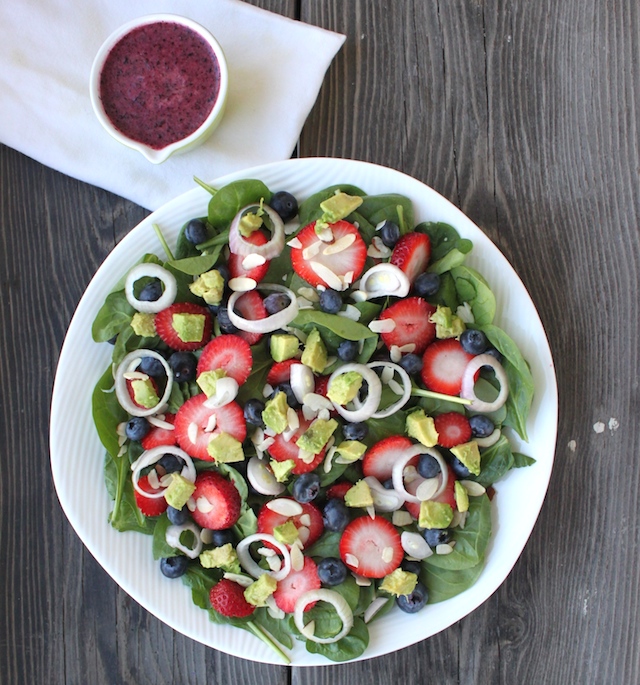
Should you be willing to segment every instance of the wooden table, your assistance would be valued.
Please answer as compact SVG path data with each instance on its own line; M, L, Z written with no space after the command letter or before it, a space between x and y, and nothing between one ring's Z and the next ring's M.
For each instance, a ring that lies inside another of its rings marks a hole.
M116 586L85 550L61 511L50 476L48 446L49 403L57 359L70 317L92 275L111 249L147 212L133 204L44 167L10 149L0 147L0 253L1 503L0 542L0 680L4 683L152 684L171 683L345 683L628 684L640 682L638 563L640 545L638 410L639 139L638 120L640 11L636 2L551 1L411 0L261 0L256 5L349 35L331 68L301 138L297 154L354 158L391 166L418 178L449 198L483 228L517 269L539 310L554 354L560 391L560 419L555 469L542 513L525 551L502 587L475 612L439 635L398 653L356 664L303 669L261 665L222 654L177 634L142 609Z

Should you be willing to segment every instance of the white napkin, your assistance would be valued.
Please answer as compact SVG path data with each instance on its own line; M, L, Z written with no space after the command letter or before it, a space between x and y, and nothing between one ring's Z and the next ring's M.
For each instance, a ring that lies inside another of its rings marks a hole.
M194 186L193 175L206 180L248 167L289 158L316 98L327 68L346 37L274 14L235 0L87 0L71 3L67 0L1 0L0 5L0 141L50 167L123 196L151 210ZM144 15L164 12L183 15L201 23L218 39L225 53L229 69L229 91L226 112L219 127L205 144L191 152L175 155L161 165L152 165L139 153L116 142L100 125L91 108L88 85L92 61L102 42L123 23Z

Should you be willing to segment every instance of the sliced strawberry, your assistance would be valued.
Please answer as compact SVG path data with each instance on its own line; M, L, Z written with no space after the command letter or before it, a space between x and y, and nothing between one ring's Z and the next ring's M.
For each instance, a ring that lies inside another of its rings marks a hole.
M240 514L241 502L240 495L234 484L215 471L202 471L197 476L195 482L196 489L193 493L192 497L196 504L195 509L191 513L193 519L200 527L215 530L223 530L235 524Z
M395 570L400 564L404 556L400 535L394 526L387 519L377 516L373 519L368 516L361 516L350 522L344 530L339 547L341 559L349 569L360 575L371 578L382 578Z
M414 354L422 354L428 345L434 341L436 336L436 325L429 320L436 308L421 297L411 297L399 300L383 311L380 316L380 320L392 319L396 325L393 331L381 333L381 338L389 350L393 346L402 347L409 344L415 344Z
M330 376L315 376L315 386L314 393L327 397L327 393Z
M229 377L234 378L240 386L248 379L252 368L253 360L249 343L237 335L228 334L217 337L207 344L203 350L197 365L197 374L218 369L223 369Z
M437 340L427 347L423 356L423 365L421 376L423 382L427 389L437 392L452 395L460 394L463 375L466 367L473 357L463 349L461 344L454 337L442 340Z
M247 270L243 265L245 257L234 253L230 253L228 261L228 265L231 278L242 277L247 277L259 282L263 280L266 275L270 264L269 259L263 264ZM251 233L249 237L245 237L244 240L249 243L258 246L266 244L269 241L262 231L258 230Z
M284 361L274 363L269 372L266 379L267 383L274 387L282 383L286 383L290 382L291 367L295 364L302 363L297 359L289 359Z
M390 261L394 265L400 268L407 276L412 285L417 276L425 271L428 265L431 253L430 238L425 234L412 232L401 237L396 244L393 250Z
M290 517L275 512L265 505L261 509L258 515L257 526L258 532L264 533L272 535L275 528L282 525L291 520L298 529L307 529L308 533L304 532L300 533L300 538L305 547L309 547L317 541L324 531L324 527L322 514L318 508L312 503L300 503L303 510L302 514ZM283 499L292 499L290 498L280 498Z
M138 507L144 516L151 517L158 516L165 512L168 505L166 499L162 497L151 498L141 495L138 491L134 489L135 500ZM148 481L147 475L140 477L138 481L139 487L146 492L154 493L165 488L157 489L151 486Z
M141 444L144 449L148 450L158 446L172 446L177 444L177 440L175 430L156 427L157 426L152 426L150 430L145 437L141 439ZM175 421L175 414L166 413L164 417L164 421L173 425Z
M264 306L262 298L256 290L252 290L245 293L236 301L234 309L240 316L248 320L253 321L265 318L269 315ZM245 340L250 345L254 345L262 339L262 334L245 331L239 331L237 334Z
M436 430L438 434L438 444L445 448L450 448L468 442L472 436L472 429L466 416L457 412L448 412L436 416L434 420Z
M252 614L256 607L245 600L244 594L245 588L236 582L223 578L211 589L209 597L212 608L224 617L241 618L246 617Z
M362 462L362 468L364 476L372 476L378 479L382 483L392 477L392 472L393 466L405 450L413 445L412 441L407 437L399 435L394 435L383 439L374 445L366 452ZM408 462L412 465L417 464L418 456Z
M296 475L309 472L315 469L324 459L325 449L318 453L310 463L303 462L299 456L299 448L296 444L296 440L303 434L313 421L305 419L301 411L297 412L300 425L289 441L285 440L283 434L274 435L274 443L266 449L273 459L280 462L292 459L296 464L292 472Z
M367 247L355 225L342 220L330 225L333 236L333 241L327 243L321 242L315 231L315 223L309 224L298 233L297 238L303 247L291 249L291 261L294 271L303 279L315 287L319 285L338 290L337 284L326 280L311 267L313 262L329 269L338 278L350 275L349 284L357 280L362 273L367 255ZM340 240L350 235L354 235L354 241L346 248L334 253L324 254L324 250L335 244ZM305 258L303 251L308 248L315 251L314 245L318 247L318 252Z
M344 499L347 491L353 487L353 483L346 481L340 481L333 484L327 488L325 495L327 499L332 499L332 498L345 500Z
M181 406L176 415L175 424L176 439L179 446L192 457L212 462L212 458L207 451L207 447L212 437L222 432L227 433L242 443L246 437L246 423L244 417L243 409L234 401L217 408L211 408L204 406L207 398L203 393L189 399ZM215 415L215 428L210 431L205 430L210 427L210 423L212 415Z
M273 596L277 606L286 613L293 613L298 599L306 592L319 589L321 584L317 571L317 566L311 557L304 557L304 567L298 571L291 571L283 580L279 581ZM314 606L315 602L307 604L305 611L309 610Z
M443 492L437 497L433 498L433 501L441 502L449 504L455 511L456 505L454 491L456 478L452 469L448 467L448 479L447 484ZM405 502L404 506L414 519L418 520L420 511L420 504L411 502ZM425 479L419 477L412 481L405 483L405 488L410 494L415 495L418 487Z
M176 303L159 312L155 316L155 323L156 331L162 340L170 347L175 350L186 351L192 351L204 346L211 338L212 323L210 311L204 307L193 303L185 302L180 303ZM173 325L173 316L176 314L190 314L204 316L204 324L202 337L199 341L189 342L185 342L180 339L176 330Z

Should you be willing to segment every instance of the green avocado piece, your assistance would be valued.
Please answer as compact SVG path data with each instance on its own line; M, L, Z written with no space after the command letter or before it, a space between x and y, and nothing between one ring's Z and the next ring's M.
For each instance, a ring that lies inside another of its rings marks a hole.
M264 409L262 413L262 418L266 426L272 430L277 434L279 434L286 430L288 426L288 407L286 394L280 390L272 399L267 401Z
M315 327L308 336L301 359L302 363L308 366L316 373L322 373L326 366L328 357L326 348L318 331Z
M352 196L340 191L319 204L323 212L321 221L331 224L345 218L359 207L363 202L363 198L359 196Z
M453 508L447 503L428 500L421 502L418 523L419 527L427 529L445 529L450 525L453 518Z
M221 302L224 291L225 282L219 271L216 268L202 274L192 283L189 286L190 291L195 295L204 299L207 304L213 305L217 305Z
M360 459L365 454L367 447L365 444L355 440L348 440L340 443L336 449L340 456L347 460L354 462Z
M469 441L471 442L461 444L454 447L450 450L469 470L473 475L479 475L481 470L481 457L477 443L474 441Z
M438 440L438 434L435 428L434 418L425 415L424 410L420 409L408 415L406 421L406 431L409 437L413 437L426 447L432 447L436 445Z
M142 337L152 337L156 335L155 324L155 315L151 313L146 313L136 312L133 317L130 324L135 334Z
M355 371L349 371L335 377L328 387L327 396L330 400L340 405L345 405L356 397L362 385L363 379L361 375Z
M170 506L176 509L182 509L197 487L194 483L188 480L178 473L171 474L171 480L164 492L164 498Z
M180 340L185 343L192 342L198 342L202 340L204 332L205 318L203 314L179 313L172 314L172 326Z
M159 404L159 398L155 388L150 378L144 379L135 379L130 382L135 403L147 409L151 409Z
M326 420L322 419L315 419L309 426L303 434L297 439L296 444L299 448L311 453L316 454L320 453L338 426L338 422L333 419Z
M284 484L295 467L296 463L293 459L288 459L281 462L272 459L270 462L271 469L277 481Z
M267 573L264 573L255 581L245 589L244 594L245 600L250 604L260 607L266 605L266 601L273 593L277 588L277 582L272 576Z
M438 339L453 338L459 337L464 331L466 327L462 319L453 313L449 307L437 305L436 312L430 317L430 321L436 324L436 336Z
M299 341L296 336L289 334L276 334L271 336L270 345L270 353L275 362L281 362L293 358L298 353L299 345Z
M227 543L222 546L203 551L199 556L200 564L205 568L219 568L229 573L241 573L241 568L237 554L231 543Z
M216 392L216 386L217 380L226 376L224 369L217 369L209 371L204 371L197 377L196 382L197 384L208 398L212 397Z
M248 237L262 226L264 222L261 216L258 213L248 212L242 216L239 223L239 231L242 236Z
M407 572L400 568L397 568L391 573L385 576L380 586L380 589L396 596L406 595L410 595L414 590L418 581L418 577L415 573Z
M213 458L216 463L228 463L244 461L244 455L242 447L242 443L228 433L222 432L210 440L207 446L207 452Z
M469 497L467 491L463 485L457 480L454 485L454 496L456 503L457 508L460 512L464 512L468 511L469 507Z
M373 499L371 491L366 481L360 480L348 490L345 494L344 502L347 507L356 508L365 508L373 505Z
M273 534L276 540L284 544L291 545L299 538L298 529L292 520L288 520L284 523L274 527Z

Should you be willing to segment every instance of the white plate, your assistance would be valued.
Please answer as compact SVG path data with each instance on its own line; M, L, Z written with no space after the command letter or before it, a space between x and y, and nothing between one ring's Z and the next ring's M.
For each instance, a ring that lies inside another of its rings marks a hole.
M392 652L438 633L473 611L500 586L518 559L539 514L552 469L557 427L557 387L550 350L539 316L522 282L496 246L459 210L433 190L414 179L391 169L355 161L331 159L298 159L267 165L228 176L211 183L218 187L237 178L259 178L274 191L287 190L301 200L326 186L342 182L357 185L370 194L397 192L413 200L417 222L427 220L448 222L475 244L467 263L486 276L499 305L496 320L515 340L531 367L535 383L535 396L528 427L530 441L520 449L538 460L529 468L513 470L497 484L493 510L494 531L483 572L473 587L446 602L430 605L416 615L408 615L397 609L370 626L370 645L361 659ZM144 220L118 244L94 276L76 310L61 353L54 386L51 415L51 462L56 489L65 513L85 545L114 580L143 607L176 630L200 642L233 655L261 662L280 663L275 653L246 631L210 623L207 613L191 603L190 590L180 582L164 578L152 557L150 536L114 531L107 522L110 504L103 481L104 450L95 431L91 415L91 395L95 383L110 362L111 346L92 342L91 324L105 297L145 251L164 255L151 224L159 224L170 245L174 243L180 228L188 219L206 214L209 194L198 187L170 202ZM291 653L293 666L331 664L321 656L309 654L302 643L296 643Z

